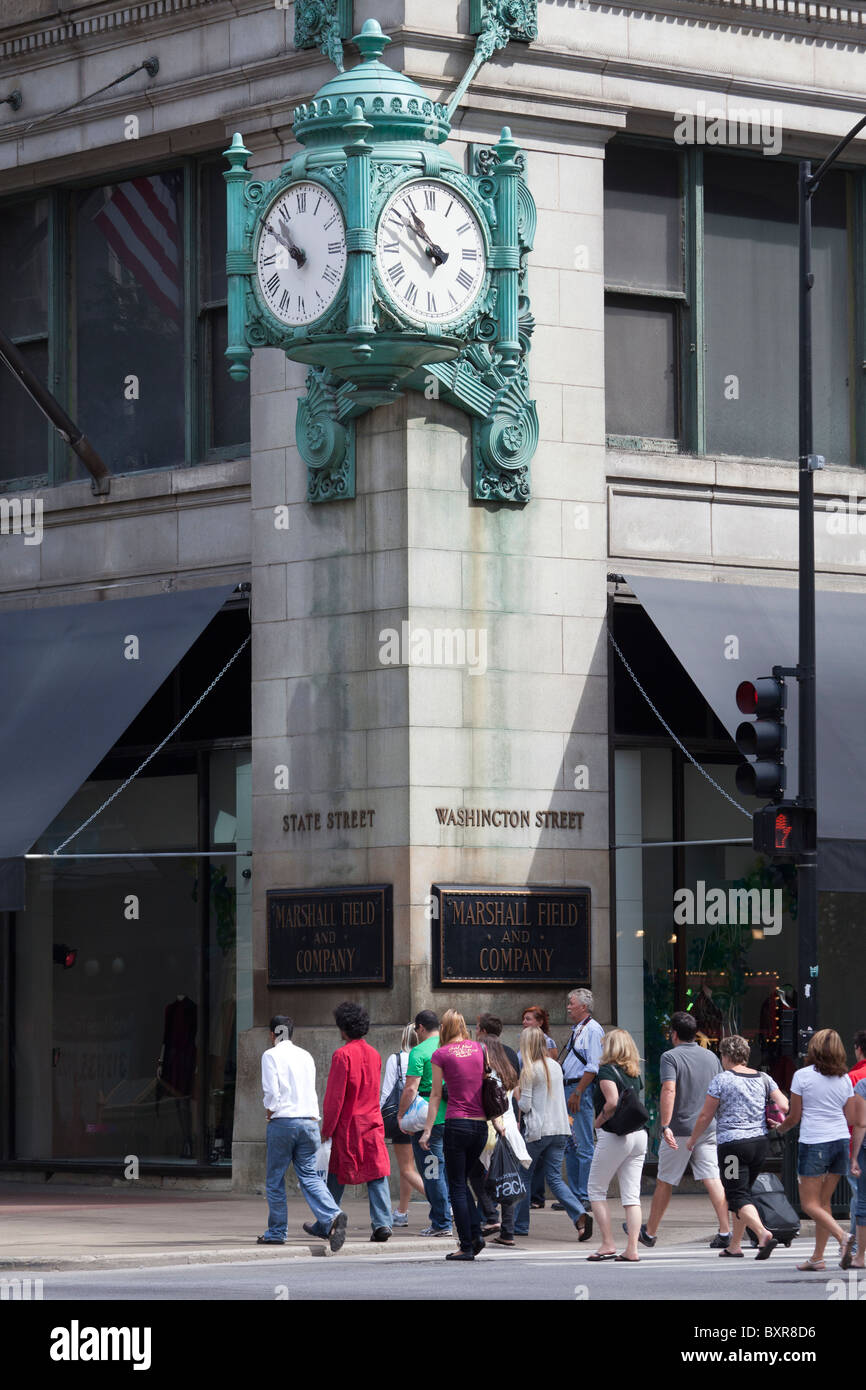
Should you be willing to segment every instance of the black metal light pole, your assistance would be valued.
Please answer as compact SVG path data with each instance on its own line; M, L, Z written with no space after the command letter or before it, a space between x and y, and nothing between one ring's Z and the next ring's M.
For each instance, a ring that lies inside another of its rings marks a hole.
M799 162L799 606L799 648L797 677L799 684L799 769L798 804L817 810L817 750L814 500L814 471L823 467L824 458L814 453L813 433L811 292L814 282L811 264L811 201L828 169L866 123L865 115L812 174L810 161ZM800 1053L804 1055L818 1022L818 904L817 849L802 852L798 861L799 988L798 994Z

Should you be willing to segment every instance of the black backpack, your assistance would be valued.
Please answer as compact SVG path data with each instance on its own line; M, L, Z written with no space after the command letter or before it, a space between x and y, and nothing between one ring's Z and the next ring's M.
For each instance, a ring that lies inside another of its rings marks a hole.
M611 1064L614 1071L622 1083L617 1108L609 1120L601 1127L604 1131L620 1136L624 1136L635 1132L644 1126L649 1118L648 1111L638 1097L636 1089L624 1082L617 1068Z
M397 1059L397 1077L390 1092L381 1108L386 1138L393 1139L401 1134L397 1118L401 1098L404 1086L404 1081L402 1070L401 1055L399 1051L395 1055Z

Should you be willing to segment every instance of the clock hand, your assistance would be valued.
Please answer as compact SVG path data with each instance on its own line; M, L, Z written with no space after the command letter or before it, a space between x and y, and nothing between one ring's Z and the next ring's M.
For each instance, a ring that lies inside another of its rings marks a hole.
M411 215L414 226L413 230L427 242L427 252L436 263L440 265L444 263L448 258L448 253L444 252L438 245L433 242L420 219L414 212Z
M426 254L438 265L443 264L448 258L448 254L432 241L423 225L415 214L411 214L412 222L393 210L403 225L427 243Z
M291 236L291 231L287 221L280 214L280 221L285 230L289 252L290 256L295 260L299 268L306 262L306 255L294 242Z
M289 255L294 259L299 267L305 263L306 259L305 253L295 245L290 236L286 236L277 231L270 222L266 222L265 225L268 232L289 251Z

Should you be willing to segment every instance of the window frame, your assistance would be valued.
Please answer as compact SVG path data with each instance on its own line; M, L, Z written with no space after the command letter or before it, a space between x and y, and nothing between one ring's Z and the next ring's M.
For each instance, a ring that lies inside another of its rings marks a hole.
M682 208L681 227L685 293L636 289L604 282L605 305L609 296L632 295L637 301L658 298L676 305L679 333L675 335L679 352L675 402L680 436L675 440L622 435L606 431L606 448L627 451L752 460L753 456L707 452L705 297L704 292L704 148L697 145L680 145L656 138L629 135L615 137L618 146L665 150L678 156ZM840 161L834 171L845 176L847 228L849 303L849 332L848 336L850 469L866 469L866 426L857 427L866 405L866 171L863 167ZM712 150L731 157L755 160L764 157L753 150L718 146ZM776 159L797 168L801 156L779 155ZM774 458L771 463L797 467L796 460ZM791 294L797 293L796 281L792 281Z
M205 302L202 295L203 237L199 219L201 178L206 167L218 165L220 153L212 150L196 156L168 158L101 172L45 188L21 190L0 198L0 221L7 208L45 197L49 199L48 256L49 296L48 327L48 388L76 423L78 410L75 329L76 282L74 272L72 222L75 195L81 191L172 170L180 171L183 181L184 322L184 459L157 468L136 470L112 476L138 476L250 456L250 440L234 445L212 446L211 358L205 328L206 314L224 306L226 301ZM77 458L51 424L44 422L49 434L46 471L0 480L0 493L43 489L79 480ZM42 340L45 335L25 335L20 342ZM91 440L98 452L99 440Z

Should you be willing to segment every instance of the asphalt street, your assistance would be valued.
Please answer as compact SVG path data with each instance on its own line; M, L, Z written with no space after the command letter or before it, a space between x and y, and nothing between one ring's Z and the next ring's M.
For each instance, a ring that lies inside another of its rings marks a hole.
M798 1272L794 1266L811 1252L811 1241L799 1238L789 1249L778 1248L769 1262L757 1262L751 1252L736 1263L693 1243L644 1252L639 1265L589 1264L585 1252L563 1251L562 1246L528 1252L489 1249L472 1264L446 1264L443 1254L411 1253L364 1257L261 1261L251 1265L209 1263L122 1270L47 1271L41 1276L43 1300L109 1300L343 1301L431 1299L585 1301L636 1299L643 1301L754 1301L757 1312L761 1303L822 1302L866 1296L866 1274L853 1279L829 1262L826 1274Z

